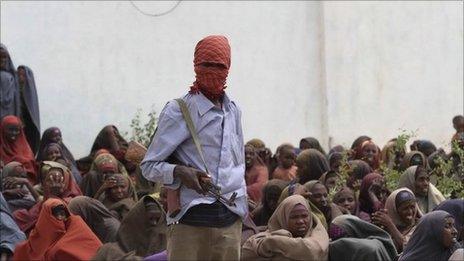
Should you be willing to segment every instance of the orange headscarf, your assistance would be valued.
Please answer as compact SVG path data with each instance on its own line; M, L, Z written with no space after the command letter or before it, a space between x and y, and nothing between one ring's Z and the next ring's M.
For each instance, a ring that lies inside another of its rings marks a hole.
M13 260L90 260L95 254L98 249L102 244L82 219L80 216L70 214L70 217L65 221L58 220L52 213L53 208L60 205L64 205L67 211L67 205L62 201L58 199L51 198L44 202L36 226L32 231L27 240L17 246L14 253Z
M219 35L211 35L201 40L196 46L194 56L194 65L196 76L196 80L191 87L190 93L196 94L200 92L208 98L211 99L216 99L222 97L224 94L225 85L231 61L230 46L226 37ZM206 63L219 64L223 66L223 68L215 67L208 67L202 66Z
M58 168L62 170L64 178L65 189L60 199L68 203L71 199L82 194L79 187L71 177L71 173L67 167L59 163L50 161L43 161L41 170L48 173L51 168ZM31 208L29 210L23 209L18 210L13 213L16 222L22 231L26 233L32 229L38 220L38 217L43 205L43 201L40 201ZM46 200L52 196L46 187L44 187L44 200ZM44 177L47 174L42 174Z
M37 181L36 176L37 174L35 158L33 153L27 141L23 128L21 120L17 117L12 115L8 115L3 118L0 125L0 159L6 164L10 162L14 161L21 162L28 174L28 178L34 185ZM18 137L14 142L10 142L6 137L6 127L11 125L20 127L20 133Z

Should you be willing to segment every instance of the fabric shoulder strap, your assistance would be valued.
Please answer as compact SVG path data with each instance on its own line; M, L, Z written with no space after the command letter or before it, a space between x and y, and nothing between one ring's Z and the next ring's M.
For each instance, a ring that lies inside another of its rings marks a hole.
M187 106L184 100L180 98L174 100L176 100L176 101L179 105L184 119L189 130L197 150L199 154L204 165L205 170L208 175L209 171L202 151L201 144L200 140L196 132L194 124L191 118L191 116Z

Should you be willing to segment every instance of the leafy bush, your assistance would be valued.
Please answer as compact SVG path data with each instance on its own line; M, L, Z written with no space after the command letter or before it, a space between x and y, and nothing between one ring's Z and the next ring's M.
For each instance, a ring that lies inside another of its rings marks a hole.
M151 138L155 131L157 126L157 114L153 107L148 114L148 122L144 124L142 122L142 109L138 108L134 117L131 122L130 126L132 130L132 135L130 139L138 142L147 148L150 144Z

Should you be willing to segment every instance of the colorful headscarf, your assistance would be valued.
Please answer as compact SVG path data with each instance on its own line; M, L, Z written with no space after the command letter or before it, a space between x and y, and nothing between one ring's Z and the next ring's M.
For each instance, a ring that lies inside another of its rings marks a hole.
M28 143L24 132L23 127L21 120L18 117L11 115L4 117L1 122L0 129L0 159L6 164L13 161L16 161L22 163L27 172L29 180L34 184L37 182L36 174L37 175L35 158L33 153ZM20 127L20 134L14 142L9 141L6 136L6 127L12 125Z
M223 97L227 77L231 62L231 53L230 46L226 37L219 35L211 35L201 40L196 46L194 56L194 67L196 75L196 80L191 87L190 93L196 94L200 92L208 98L211 99L217 99ZM209 67L200 66L205 63L221 64L225 68Z

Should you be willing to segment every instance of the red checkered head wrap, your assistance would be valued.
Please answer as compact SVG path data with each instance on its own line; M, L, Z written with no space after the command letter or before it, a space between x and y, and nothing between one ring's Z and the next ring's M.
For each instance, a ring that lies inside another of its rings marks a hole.
M231 53L230 46L226 37L219 35L212 35L201 40L196 46L194 56L194 65L196 77L196 80L191 87L190 93L196 94L200 92L210 99L217 99L222 97L224 93L225 85L231 61ZM207 63L212 64L219 64L223 67L211 66L203 66Z

